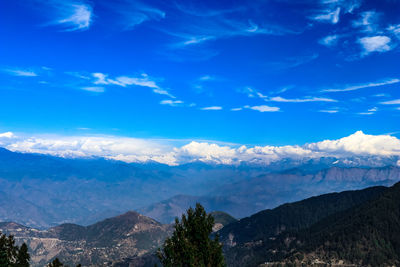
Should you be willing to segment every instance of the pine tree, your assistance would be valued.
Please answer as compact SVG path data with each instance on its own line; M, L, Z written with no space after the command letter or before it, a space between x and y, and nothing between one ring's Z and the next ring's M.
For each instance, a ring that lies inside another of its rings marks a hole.
M50 264L49 262L48 267L63 267L64 265L64 264L60 262L58 258L54 259Z
M29 264L30 256L28 252L28 248L26 244L24 242L19 249L17 254L16 259L15 267L29 267Z
M218 236L211 240L210 236L214 223L214 219L211 215L207 215L203 207L198 202L195 209L191 208L187 210L187 215L183 214L180 223L177 217L175 220L175 230L172 236L165 241L163 248L158 250L157 255L164 267L222 267L226 266L224 260L222 252L222 245L219 243Z
M10 263L8 260L7 254L5 250L0 247L0 267L8 267Z

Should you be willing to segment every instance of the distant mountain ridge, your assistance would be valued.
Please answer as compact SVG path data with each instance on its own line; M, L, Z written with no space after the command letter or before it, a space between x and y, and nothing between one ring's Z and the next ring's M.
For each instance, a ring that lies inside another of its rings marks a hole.
M286 202L290 202L329 192L358 189L375 185L383 185L388 186L400 180L400 168L396 167L396 158L382 158L370 166L380 166L385 163L387 167L367 168L360 162L353 158L351 162L343 163L334 158L306 159L299 160L285 159L279 162L274 162L267 166L244 163L237 166L208 164L201 162L195 162L177 166L169 166L155 163L139 164L129 164L122 162L98 158L86 159L68 159L36 154L26 154L13 152L0 148L0 221L13 221L40 229L44 229L64 223L73 223L81 225L89 225L105 218L115 216L129 210L136 210L163 223L170 223L190 206L198 202L202 202L208 211L224 210L236 218L248 216L258 211L275 207ZM343 168L353 165L365 167L360 167ZM13 209L6 208L13 205Z
M273 208L283 203L296 201L310 197L331 192L338 192L346 190L352 190L365 188L370 186L381 185L389 186L400 180L400 168L391 166L380 168L342 168L334 167L310 173L297 169L293 169L278 173L273 173L263 174L252 178L248 178L232 183L228 183L205 195L201 196L178 195L166 200L142 208L137 211L164 223L170 223L190 206L192 206L197 202L201 202L208 211L223 210L237 218L245 217L264 209Z

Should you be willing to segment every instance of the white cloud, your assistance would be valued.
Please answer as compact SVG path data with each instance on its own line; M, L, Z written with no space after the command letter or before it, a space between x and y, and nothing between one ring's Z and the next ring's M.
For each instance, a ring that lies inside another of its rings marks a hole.
M387 36L375 36L371 37L364 37L359 39L359 42L362 46L364 50L363 55L367 55L373 52L385 52L389 51L394 47L390 45L391 39L391 38Z
M6 132L4 133L0 133L0 138L8 138L8 139L16 137L12 132Z
M256 146L252 147L224 145L209 141L194 141L179 147L173 145L174 141L130 138L113 136L66 136L50 135L32 136L16 135L10 132L0 134L0 145L12 151L47 154L65 157L90 157L94 156L130 162L143 162L154 161L171 165L176 165L196 161L223 164L238 164L242 162L266 164L287 158L296 159L328 157L336 157L341 158L355 156L400 156L400 140L393 136L387 135L368 135L360 131L349 136L335 140L327 140L303 145L281 146ZM176 139L177 143L183 142Z
M327 10L320 14L311 17L311 19L324 22L328 22L334 24L338 23L339 21L339 17L341 8L339 7L338 7L334 10Z
M252 106L247 105L243 107L245 108L261 112L276 112L280 111L280 108L278 107L273 107L265 105L253 106Z
M84 74L77 72L65 72L65 74L75 77L85 80L90 80L91 78Z
M38 76L38 74L31 70L17 69L6 69L2 70L4 71L11 75L17 76L30 77L34 77Z
M400 24L396 24L398 25L391 25L386 29L397 37L400 38Z
M342 88L324 89L320 91L322 92L341 92L352 91L367 88L374 87L378 87L393 84L399 83L400 81L400 79L394 78L390 79L386 79L381 81L368 83L355 85L349 85Z
M245 87L245 88L239 90L239 92L246 94L248 97L253 98L257 97L260 98L264 98L268 97L257 90L253 88L249 87Z
M374 107L369 109L365 112L360 112L356 114L363 115L371 115L375 114L378 110L378 108L376 107Z
M380 93L372 95L374 97L390 97L390 95L385 93Z
M329 98L313 97L301 99L291 99L283 98L279 96L275 97L271 97L267 99L266 100L266 101L279 102L295 103L314 102L337 102L337 100Z
M319 43L328 47L331 47L336 45L339 39L339 35L329 35L319 40Z
M335 114L333 113L337 113L340 111L332 109L327 109L329 110L319 110L319 112L326 113Z
M165 18L166 14L165 12L157 8L145 4L141 1L127 1L109 2L109 4L106 0L103 4L108 7L115 12L116 12L121 19L120 23L124 30L132 30L137 26L145 22L150 21L159 21Z
M161 103L159 104L173 106L177 106L184 103L182 102L184 101L176 100L163 100L159 102Z
M215 77L214 77L210 75L205 75L203 76L202 76L197 80L202 81L211 81L215 80Z
M280 61L270 62L267 63L268 66L277 71L285 70L288 69L295 68L313 61L319 57L319 54L315 53L313 54L307 55L303 55L292 57L288 57L281 60Z
M389 105L400 105L400 99L397 99L388 101L380 102L380 104Z
M338 23L340 18L340 14L353 13L353 11L361 6L361 0L321 0L317 1L310 1L318 6L316 13L312 16L309 17L310 19L322 22L330 23L334 24Z
M239 111L244 109L241 107L237 108L231 108L231 111Z
M364 134L361 130L349 136L336 140L326 140L321 142L305 145L305 148L326 153L335 154L350 155L354 154L359 155L378 155L385 156L396 155L400 155L400 140L393 136L385 135L370 135Z
M101 93L105 91L104 87L100 87L96 86L90 87L90 86L88 87L81 87L82 90L88 91L92 92Z
M374 11L367 11L360 13L361 17L359 20L353 21L353 26L357 28L362 28L363 33L364 32L368 32L372 33L376 31L377 31L378 26L378 22L380 14Z
M99 85L115 85L125 87L135 85L133 86L138 86L151 88L153 92L157 94L166 95L172 98L176 98L166 90L160 87L155 80L149 77L146 73L142 73L139 77L123 76L119 76L114 79L110 79L107 74L99 73L92 73L92 75L95 79L92 83Z
M92 11L93 13L92 7L88 4L83 2L75 1L61 1L56 0L50 1L53 5L56 10L60 18L53 22L53 24L58 24L64 27L66 31L86 30L90 27L92 20Z
M199 108L202 110L220 110L224 109L220 106L209 106L211 107L207 107Z

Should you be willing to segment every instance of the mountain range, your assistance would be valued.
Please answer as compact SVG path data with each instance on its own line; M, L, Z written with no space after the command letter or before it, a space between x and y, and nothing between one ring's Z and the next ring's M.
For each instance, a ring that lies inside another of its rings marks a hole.
M130 210L135 210L162 223L170 223L190 206L194 206L196 202L202 203L208 211L224 210L236 218L245 217L264 209L273 208L281 204L329 192L358 189L370 186L381 185L389 186L400 180L400 169L395 158L383 158L374 162L373 167L367 167L368 159L350 158L346 161L333 158L305 159L298 161L287 159L266 166L245 164L237 165L215 165L198 162L177 166L169 166L156 163L132 164L100 158L74 159L62 158L45 155L13 152L0 148L0 221L11 221L39 229L44 229L65 223L71 223L87 226L103 219L114 216Z
M229 267L242 266L332 266L397 266L400 262L399 256L400 232L399 212L400 200L400 182L391 187L377 186L364 189L325 194L261 211L251 216L237 220L222 211L212 213L217 222L214 235L218 234L223 245L225 259ZM161 224L150 218L134 212L129 212L85 227L73 224L63 224L44 231L20 225L12 222L0 224L0 232L14 235L18 243L27 242L31 254L33 266L42 266L56 257L69 264L80 263L84 266L150 267L157 263L155 251L174 228L169 224Z

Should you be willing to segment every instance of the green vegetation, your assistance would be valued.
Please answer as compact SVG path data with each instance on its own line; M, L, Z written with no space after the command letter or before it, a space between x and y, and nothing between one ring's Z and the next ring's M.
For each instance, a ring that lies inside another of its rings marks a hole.
M368 202L363 205L347 211L335 214L321 221L309 228L294 234L295 238L300 240L302 245L294 243L293 248L300 253L313 253L326 260L335 259L343 259L351 263L359 264L365 266L379 266L392 265L399 266L400 260L400 183L398 183L390 188L379 198Z
M198 202L195 209L191 208L187 210L187 215L183 214L180 222L177 217L175 221L174 232L171 237L166 239L162 251L160 248L157 254L164 267L222 267L226 266L224 260L222 252L222 247L217 236L213 239L209 238L212 232L212 228L214 224L214 219L211 215L207 215L203 207Z
M15 241L13 236L7 236L0 233L0 267L29 267L29 262L30 258L27 247L25 243L20 246L15 245Z
M332 193L319 196L292 203L285 204L271 210L265 210L226 226L219 231L221 239L225 245L224 250L226 260L229 266L255 266L266 261L278 261L284 259L287 250L285 242L279 240L279 237L289 232L294 234L303 229L307 229L316 223L337 213L356 207L381 196L388 189L385 187L373 187L362 190L341 192L342 193ZM235 243L232 247L231 242ZM233 237L232 241L229 238Z

